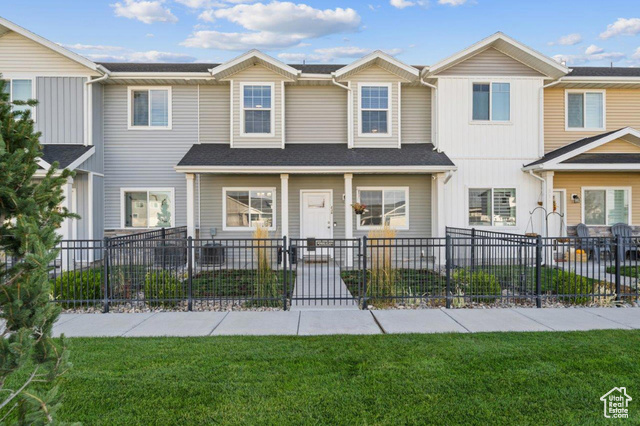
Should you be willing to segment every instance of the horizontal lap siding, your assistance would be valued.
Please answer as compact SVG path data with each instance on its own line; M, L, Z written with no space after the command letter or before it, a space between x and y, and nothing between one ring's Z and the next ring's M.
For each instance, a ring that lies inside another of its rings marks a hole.
M640 146L634 144L627 141L620 139L618 139L605 144L591 150L587 151L587 153L640 153Z
M37 77L36 82L36 98L38 102L36 109L36 121L35 126L36 130L42 132L41 143L50 144L84 144L84 112L84 105L83 98L85 77Z
M535 70L503 53L493 48L489 48L448 69L443 71L438 75L457 76L463 75L476 76L542 76L542 74Z
M200 85L200 143L222 143L229 144L230 138L230 84L222 85Z
M186 226L186 180L184 174L175 172L174 167L197 140L197 86L172 86L172 130L127 130L127 86L107 85L104 90L105 187L105 228L110 229L119 228L121 212L120 187L158 188L175 188L175 226Z
M544 115L545 153L583 138L626 127L640 128L640 89L606 89L606 130L601 130L588 132L580 131L565 131L565 88L551 88L545 90L544 103L545 108Z
M431 89L426 87L419 87L403 86L401 94L401 121L402 143L430 143L432 139L431 136Z
M286 143L347 143L347 90L336 86L287 86L285 87L286 133Z
M631 187L631 198L632 224L636 225L640 224L640 173L612 173L586 172L556 172L554 176L554 189L566 189L567 202L567 217L566 224L571 227L582 222L582 209L584 201L582 198L582 187ZM572 194L578 195L581 199L581 203L572 203Z

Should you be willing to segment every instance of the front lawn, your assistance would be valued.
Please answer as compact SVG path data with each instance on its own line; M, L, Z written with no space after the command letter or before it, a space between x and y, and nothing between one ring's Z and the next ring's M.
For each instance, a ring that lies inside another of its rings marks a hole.
M631 397L629 425L640 421L640 331L594 331L566 333L500 333L465 335L403 335L300 337L133 338L70 339L73 368L61 381L65 401L59 413L61 420L82 422L86 424L304 424L422 424L427 423L450 424L605 424L601 396L615 386L626 386Z

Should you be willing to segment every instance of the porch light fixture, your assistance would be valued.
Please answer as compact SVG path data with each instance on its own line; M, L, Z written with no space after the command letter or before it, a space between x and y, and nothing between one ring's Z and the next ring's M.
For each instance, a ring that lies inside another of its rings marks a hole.
M576 204L580 203L580 197L576 194L572 194L571 196L573 203L577 203Z

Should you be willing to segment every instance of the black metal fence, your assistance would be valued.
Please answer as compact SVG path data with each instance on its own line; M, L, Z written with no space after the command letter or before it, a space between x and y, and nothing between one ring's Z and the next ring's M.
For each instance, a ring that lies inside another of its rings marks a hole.
M455 308L476 305L528 305L541 307L556 304L589 305L606 305L640 300L638 281L640 274L640 238L580 237L545 238L469 229L448 228L446 238L375 238L318 240L277 238L259 239L186 239L182 229L147 234L146 238L135 237L99 240L62 241L58 257L51 269L51 300L68 309L125 310L165 309L198 310L234 307L243 308L263 307L292 308L323 305L333 306L386 307L409 305ZM0 258L5 267L10 266L10 259Z

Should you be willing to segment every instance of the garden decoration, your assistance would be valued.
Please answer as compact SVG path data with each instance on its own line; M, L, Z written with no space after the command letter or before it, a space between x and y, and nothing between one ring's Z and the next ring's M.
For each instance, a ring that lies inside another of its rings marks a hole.
M365 213L366 211L367 205L359 203L353 203L352 206L356 215L360 215Z

